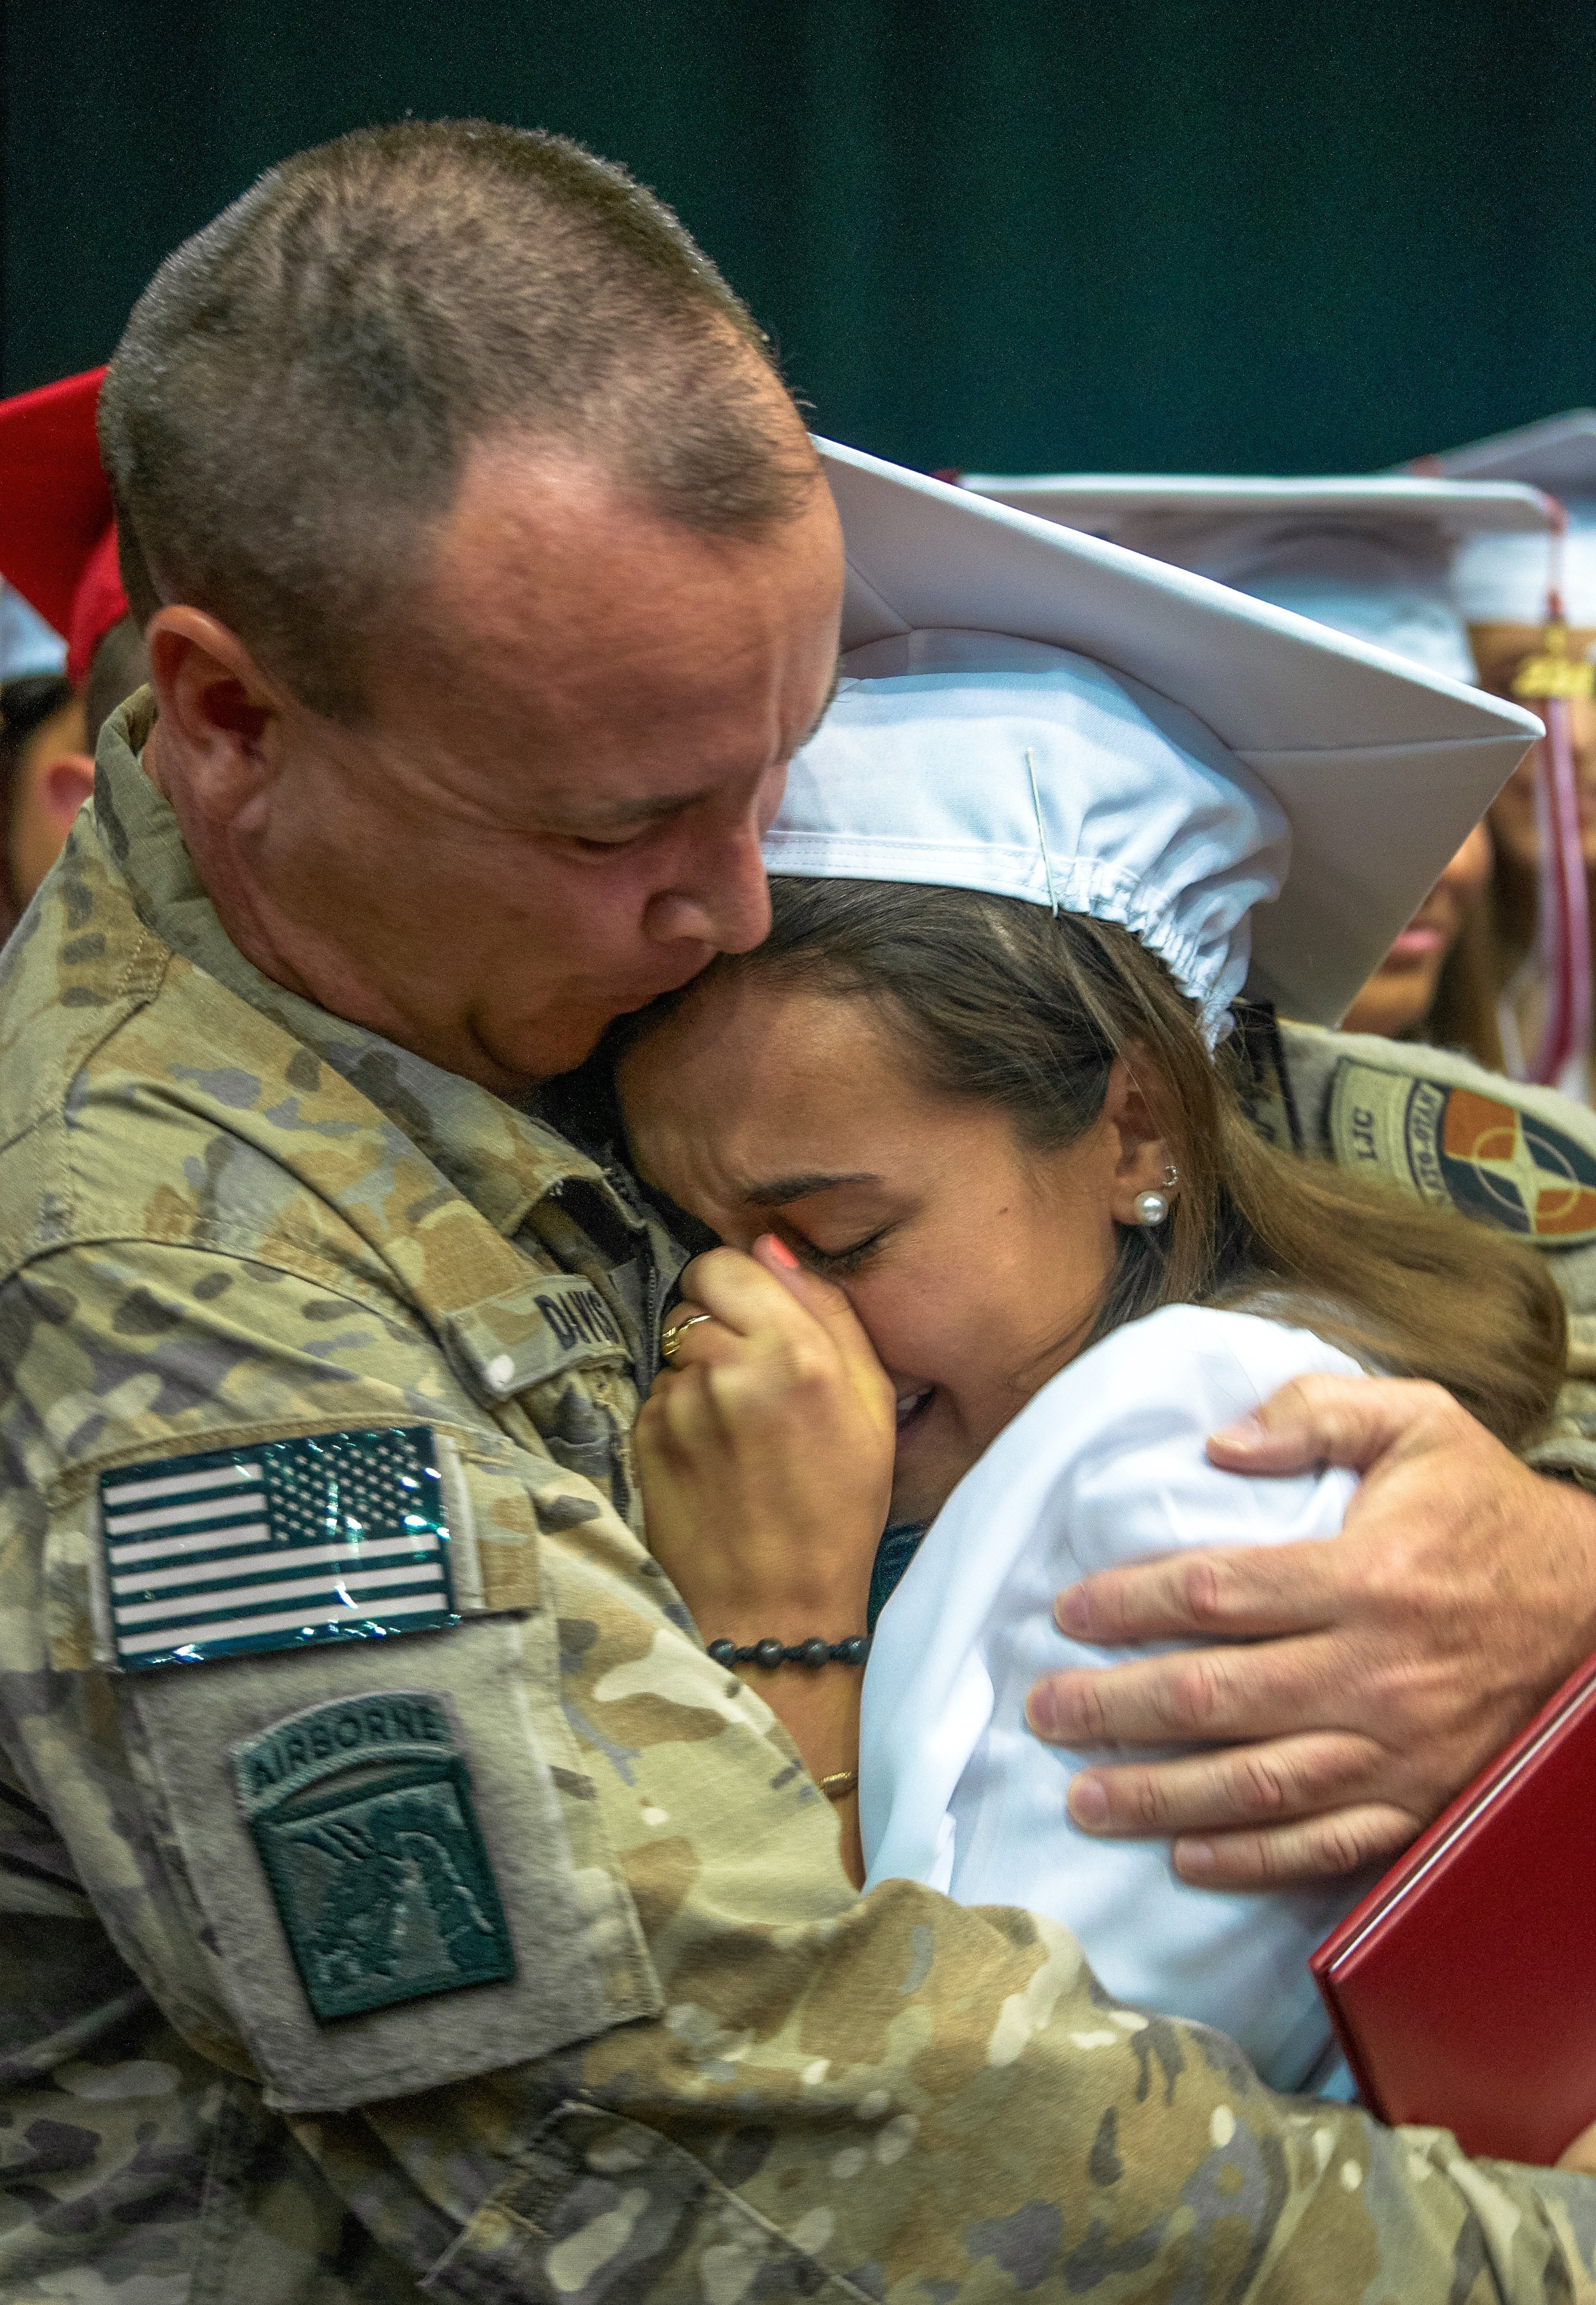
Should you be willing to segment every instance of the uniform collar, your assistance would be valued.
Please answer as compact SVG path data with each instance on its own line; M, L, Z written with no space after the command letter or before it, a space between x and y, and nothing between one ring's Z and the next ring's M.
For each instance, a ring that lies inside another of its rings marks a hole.
M631 1234L642 1231L644 1220L628 1190L556 1131L480 1086L280 987L253 966L229 940L196 872L172 809L142 770L140 758L158 715L155 696L148 687L138 692L105 724L96 755L95 815L99 833L127 883L139 916L162 941L312 1050L388 1118L503 1235L513 1236L540 1205L585 1187Z

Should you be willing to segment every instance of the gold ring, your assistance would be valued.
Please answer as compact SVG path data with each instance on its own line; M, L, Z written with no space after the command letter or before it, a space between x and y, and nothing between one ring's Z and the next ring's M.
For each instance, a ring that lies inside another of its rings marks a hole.
M668 1364L673 1361L679 1349L682 1335L691 1326L710 1320L713 1316L705 1313L697 1313L664 1329L661 1334L660 1348L661 1359Z

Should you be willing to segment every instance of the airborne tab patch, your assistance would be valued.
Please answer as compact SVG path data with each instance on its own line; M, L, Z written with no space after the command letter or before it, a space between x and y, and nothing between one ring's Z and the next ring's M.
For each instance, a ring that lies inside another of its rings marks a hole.
M467 1765L443 1699L427 1692L398 1691L320 1705L287 1719L234 1748L230 1756L237 1799L260 1854L311 2010L319 2023L516 1976L516 1960L493 1873L475 1815Z
M457 1621L448 1568L448 1536L432 1434L425 1426L346 1432L150 1461L101 1476L99 1486L108 1622L116 1664L132 1670L344 1639L380 1637L447 1626Z
M1331 1141L1339 1166L1390 1177L1435 1205L1447 1206L1549 1247L1575 1246L1596 1239L1596 1160L1566 1132L1505 1100L1466 1088L1388 1072L1346 1059L1336 1067L1328 1115Z

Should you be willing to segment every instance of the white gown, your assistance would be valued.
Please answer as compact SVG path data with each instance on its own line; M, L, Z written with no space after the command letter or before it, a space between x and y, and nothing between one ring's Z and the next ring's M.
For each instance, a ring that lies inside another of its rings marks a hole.
M1054 1917L1075 1933L1101 1983L1122 2003L1212 2025L1240 2042L1265 2080L1283 2089L1311 2086L1326 2063L1331 2035L1305 1957L1369 1884L1340 1882L1312 1892L1223 1895L1181 1884L1163 1842L1103 1842L1074 1827L1064 1807L1068 1779L1096 1755L1043 1745L1024 1723L1025 1694L1046 1671L1125 1662L1127 1652L1093 1648L1062 1635L1051 1616L1054 1594L1083 1575L1186 1548L1281 1543L1336 1535L1356 1481L1333 1468L1289 1478L1238 1477L1208 1463L1205 1439L1299 1374L1363 1375L1359 1365L1308 1331L1250 1314L1176 1305L1114 1331L1051 1380L993 1443L940 1511L879 1620L863 1690L859 1799L868 1887L891 1876L919 1880L967 1904L1011 1903Z

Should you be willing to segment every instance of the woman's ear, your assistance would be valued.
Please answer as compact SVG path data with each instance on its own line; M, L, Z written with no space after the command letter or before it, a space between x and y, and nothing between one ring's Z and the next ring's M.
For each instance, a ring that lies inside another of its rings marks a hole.
M1144 1051L1135 1049L1117 1055L1112 1067L1102 1114L1116 1145L1109 1204L1114 1221L1128 1227L1141 1222L1136 1205L1140 1196L1149 1192L1168 1193L1174 1179L1174 1163L1154 1105L1158 1083ZM1150 1097L1146 1084L1156 1093Z

